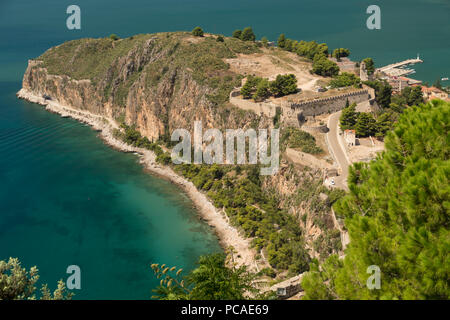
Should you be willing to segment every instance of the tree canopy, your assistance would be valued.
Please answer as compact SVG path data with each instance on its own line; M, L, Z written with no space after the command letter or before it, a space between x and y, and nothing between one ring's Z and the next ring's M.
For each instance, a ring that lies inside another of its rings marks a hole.
M68 292L62 279L58 283L57 288L52 294L49 290L47 284L42 285L40 296L36 296L36 284L39 279L39 270L34 266L28 271L22 267L20 261L16 258L11 258L7 261L0 261L0 300L33 300L37 299L46 300L68 300L72 298L73 294Z
M183 270L175 267L169 267L165 265L152 264L151 267L156 277L160 279L160 285L152 291L156 294L152 297L162 300L241 300L246 299L252 296L260 298L270 298L271 294L261 295L253 282L257 274L248 272L246 266L238 267L233 265L227 266L226 258L224 254L217 253L199 257L198 267L186 275L182 274Z
M336 257L332 257L319 268L312 264L310 273L302 280L307 299L319 298L362 299L450 299L450 260L448 254L450 250L449 216L450 210L450 137L449 132L450 106L448 102L435 100L425 105L415 106L406 109L393 130L389 132L385 140L385 152L370 164L356 163L351 168L348 180L350 193L336 203L334 207L337 215L345 217L345 225L349 232L350 240L344 260L339 261ZM370 289L365 285L368 278L367 268L372 265L379 266L381 273L381 289Z
M366 67L366 69L369 76L375 72L375 66L374 62L372 58L365 58L363 61Z
M276 80L270 81L266 78L249 75L246 82L241 89L241 93L244 99L248 99L252 98L256 101L261 101L273 95L274 96L279 97L295 93L297 92L297 80L295 74L290 74L286 75L277 75Z
M251 27L246 27L242 32L240 39L244 41L255 41L256 37Z

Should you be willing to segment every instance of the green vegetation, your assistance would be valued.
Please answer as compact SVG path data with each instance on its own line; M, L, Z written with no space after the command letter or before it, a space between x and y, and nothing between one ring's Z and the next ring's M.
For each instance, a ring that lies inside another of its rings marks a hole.
M372 81L366 81L363 83L375 89L375 96L377 102L380 107L385 108L389 108L391 101L392 91L392 87L385 81L381 81L376 80Z
M306 132L293 127L282 128L282 132L280 142L283 151L286 147L295 148L299 148L303 152L313 154L319 154L323 152L321 148L316 145L316 141L314 137L310 134Z
M373 113L360 112L356 112L356 105L355 103L343 109L340 119L340 126L342 130L351 129L355 130L358 137L365 137L372 136L383 137L390 128L392 127L393 123L390 113L384 113L379 116L376 120L372 114Z
M350 54L350 50L345 48L338 48L333 51L332 56L338 60L338 61L343 57L348 57Z
M277 44L278 47L284 49L286 45L286 39L284 34L281 34L278 39Z
M339 68L336 63L333 62L328 59L325 55L321 54L318 54L314 57L313 61L313 65L312 72L322 76L334 76L338 75L339 71Z
M192 35L199 37L203 37L204 33L203 29L197 26L198 27L195 27L192 31Z
M364 112L360 112L358 115L356 123L354 129L355 127L356 135L359 137L363 137L374 136L377 132L377 126L376 121L372 114Z
M277 76L275 80L270 82L270 91L275 97L279 97L295 93L297 92L297 80L295 75L293 74L289 74L287 75L277 75Z
M366 63L365 64L368 75L372 75L375 71L375 66L374 62L372 58L365 58L362 62Z
M270 84L268 80L269 79L261 79L256 86L256 90L253 96L253 99L256 101L262 101L271 96L271 91L269 88Z
M243 41L255 41L256 37L251 27L246 27L242 32L240 39Z
M173 170L191 181L200 190L204 191L213 202L216 208L223 208L230 220L231 224L243 230L246 236L253 239L251 244L258 250L263 249L267 251L268 260L272 267L281 270L288 270L293 274L307 270L310 259L304 247L304 241L301 230L295 217L279 208L278 201L274 196L263 192L259 166L252 165L241 166L198 165L190 164L172 165L171 156L162 150L160 146L151 142L145 137L144 138L132 127L122 124L121 129L114 132L115 137L135 146L146 148L153 151L157 154L157 161L165 165L171 165Z
M356 74L344 72L334 77L330 82L330 86L333 88L346 87L353 86L357 88L361 87L361 83L360 79L355 75Z
M386 150L378 159L370 163L355 163L350 171L349 184L350 193L335 204L335 211L345 218L345 225L349 232L350 242L343 260L333 256L320 266L313 263L310 268L311 272L303 279L302 286L306 292L305 299L449 299L450 262L448 258L450 247L449 219L450 201L450 147L449 135L450 103L436 100L425 105L415 106L406 109L393 130L389 132L385 140ZM367 268L372 265L379 266L381 273L381 288L369 290L366 284L368 277Z
M0 300L34 300L38 299L43 300L70 300L74 294L68 292L63 281L61 279L58 283L57 288L52 294L49 290L47 284L42 285L41 290L41 295L37 297L35 292L36 290L36 284L39 279L39 273L37 268L33 267L28 271L22 267L20 261L16 258L10 258L8 261L0 260Z
M296 53L300 56L305 57L313 61L313 67L312 72L323 76L336 76L339 72L339 68L336 63L335 63L327 59L328 53L328 47L325 43L319 44L317 42L313 41L308 42L304 41L299 41L287 39L284 34L281 34L278 39L278 47L284 50ZM345 55L347 49L343 49Z
M256 101L261 101L271 96L279 97L291 94L297 92L297 80L294 74L287 75L278 75L274 81L269 81L268 79L249 75L246 82L241 89L241 93L244 99L248 99L252 98Z
M325 56L325 58L328 54L328 47L325 43L319 44L317 42L313 41L308 42L304 41L300 41L300 42L289 40L292 43L291 48L292 46L292 51L297 53L298 55L306 57L311 60L313 60L316 56L317 55Z
M111 34L110 37L110 39L114 41L119 40L119 37L115 34Z
M167 165L172 162L171 156L164 152L158 143L150 142L147 137L143 137L135 128L135 126L129 126L124 123L120 126L122 130L116 129L113 133L114 137L123 141L130 145L141 148L144 148L153 151L157 155L156 161L161 163Z
M67 42L46 52L39 58L50 74L65 75L77 80L89 79L103 97L103 102L110 101L119 106L125 106L131 86L137 81L144 79L146 87L156 87L162 83L175 81L175 90L179 89L178 82L179 75L183 73L190 73L196 82L211 89L207 97L213 104L218 106L223 105L228 101L231 90L240 84L241 76L229 70L229 65L223 59L236 57L237 53L251 54L260 50L254 42L248 41L244 42L233 38L226 38L221 42L212 37L202 37L196 44L189 41L191 34L186 32L164 33L146 35L137 35L131 38L114 41L110 38L96 39L82 39ZM125 76L121 71L126 59L137 59L129 64L130 68ZM157 53L158 59L148 63Z
M172 167L175 171L192 181L197 188L205 192L217 208L223 208L230 220L231 224L243 230L246 237L252 238L252 245L258 250L265 249L269 263L272 267L281 270L288 270L293 274L302 272L306 270L309 262L309 257L304 247L304 241L301 230L295 217L280 209L276 198L262 191L262 182L259 173L259 167L254 165L244 166L192 165L183 164Z
M216 39L216 41L220 42L224 42L224 37L221 35L219 35Z
M424 102L423 98L423 94L420 87L407 87L399 94L392 95L392 88L386 81L375 81L366 81L364 83L375 89L375 97L378 104L382 109L377 115L376 123L374 131L377 138L382 138L398 119L405 109L414 105L418 105Z
M409 106L418 105L424 102L423 95L420 85L415 87L407 87L403 89L401 93L397 95L393 95L391 99L391 104L395 104L397 106Z
M249 41L254 42L256 38L256 37L251 27L247 27L242 30L239 29L234 31L232 35L233 38L239 39L243 41Z
M342 130L353 129L356 124L358 117L358 115L356 111L356 105L354 102L353 104L346 106L342 111L340 119L340 127ZM347 103L348 105L348 101L347 99Z
M235 30L232 35L233 38L240 39L242 34L242 30Z
M268 47L268 42L269 42L267 37L263 36L261 39L261 44L262 42L263 47Z
M237 268L233 264L230 268L226 266L226 258L224 254L209 254L211 255L201 256L198 261L198 267L187 275L182 275L183 270L176 267L169 267L165 265L152 264L151 267L156 277L161 280L159 287L153 290L155 294L152 298L163 300L241 300L248 299L252 296L259 299L275 298L272 292L264 295L260 294L253 281L257 275L247 271L245 266Z

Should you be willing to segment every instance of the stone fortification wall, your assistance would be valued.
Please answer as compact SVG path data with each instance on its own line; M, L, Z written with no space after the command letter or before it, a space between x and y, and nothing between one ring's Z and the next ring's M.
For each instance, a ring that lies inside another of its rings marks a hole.
M290 105L291 109L292 109L303 114L303 116L315 116L326 113L331 113L336 112L344 108L348 98L349 103L359 103L367 100L370 98L369 93L367 89L363 89L355 92L347 93L331 97L318 99L297 103L293 103Z

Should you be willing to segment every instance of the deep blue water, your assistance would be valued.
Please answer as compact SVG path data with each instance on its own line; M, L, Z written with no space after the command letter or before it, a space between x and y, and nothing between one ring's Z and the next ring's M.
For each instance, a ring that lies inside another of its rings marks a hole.
M148 266L152 262L175 264L189 271L200 254L221 250L209 226L199 221L190 201L179 189L167 182L144 173L135 156L118 152L106 147L90 128L71 120L46 112L42 107L15 99L15 93L21 88L21 80L29 58L37 57L50 47L67 40L83 37L100 37L115 33L122 37L140 33L189 30L198 25L208 32L230 35L234 29L252 26L258 38L265 36L274 41L281 32L294 39L315 40L328 43L330 48L349 47L354 60L372 56L378 66L413 57L419 52L426 63L416 66L416 78L432 83L438 78L450 76L450 0L348 0L344 1L324 0L230 0L226 1L202 0L70 0L10 1L0 0L0 258L19 257L27 267L38 265L42 279L53 288L57 279L66 277L65 270L69 264L78 264L82 271L82 290L77 292L77 298L129 298L145 299L151 296L150 290L157 284ZM378 4L382 11L382 30L372 32L366 28L366 8L371 4ZM82 13L82 29L74 31L66 29L66 8L72 4L80 5Z

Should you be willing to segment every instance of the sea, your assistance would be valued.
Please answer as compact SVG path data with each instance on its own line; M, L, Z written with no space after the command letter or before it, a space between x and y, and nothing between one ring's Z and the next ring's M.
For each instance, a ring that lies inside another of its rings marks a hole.
M37 266L40 272L39 284L46 283L54 290L57 280L68 278L67 268L71 265L79 266L81 274L81 289L74 289L74 299L150 299L158 281L152 274L150 263L161 263L182 268L187 272L193 269L200 255L223 251L212 229L200 219L191 201L180 189L169 182L145 172L136 155L121 153L106 146L91 128L74 120L49 113L40 106L17 99L15 93L19 90L28 59L35 58L51 47L72 39L106 37L113 33L121 37L142 33L189 30L199 25L207 32L230 36L234 30L251 26L259 39L263 36L274 42L281 33L292 39L325 42L331 48L350 48L353 61L372 56L377 67L420 56L424 63L415 65L412 77L431 84L450 75L450 0L295 0L230 0L226 1L208 0L69 0L0 0L0 261L16 256L26 268ZM81 30L68 30L66 21L69 16L66 9L71 5L78 5L81 13ZM381 29L370 30L365 22L372 15L366 11L371 4L380 7Z

